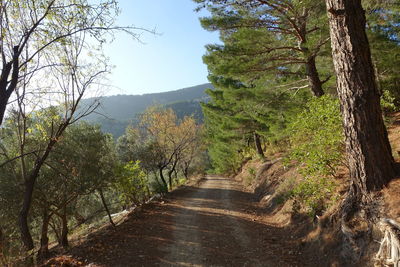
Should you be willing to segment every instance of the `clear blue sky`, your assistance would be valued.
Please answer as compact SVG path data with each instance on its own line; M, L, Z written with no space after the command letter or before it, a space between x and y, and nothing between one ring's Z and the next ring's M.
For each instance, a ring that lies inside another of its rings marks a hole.
M114 42L106 47L105 51L111 62L115 67L109 81L113 87L104 94L108 95L119 94L142 94L174 90L207 82L207 68L202 61L202 56L205 52L204 46L209 43L218 42L218 34L208 32L201 28L198 18L206 13L199 14L193 11L197 5L190 0L120 0L121 14L118 21L119 25L133 25L150 29L155 29L161 35L152 35L144 32L141 38L144 45L123 34L119 34Z

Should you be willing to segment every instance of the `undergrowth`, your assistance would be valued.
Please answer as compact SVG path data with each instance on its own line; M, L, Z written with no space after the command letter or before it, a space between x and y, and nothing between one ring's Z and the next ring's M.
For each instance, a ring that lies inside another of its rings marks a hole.
M334 178L338 167L343 164L343 139L341 119L338 100L327 95L322 97L311 100L304 111L293 118L288 127L290 143L291 148L289 153L285 160L285 164L296 162L300 164L299 169L302 179L296 183L286 196L293 199L295 203L294 208L296 210L305 209L310 216L323 213L329 204L335 201L336 197L334 193L336 187L336 183Z
M245 176L245 181L246 185L251 185L256 178L256 169L251 167L248 170L248 175Z

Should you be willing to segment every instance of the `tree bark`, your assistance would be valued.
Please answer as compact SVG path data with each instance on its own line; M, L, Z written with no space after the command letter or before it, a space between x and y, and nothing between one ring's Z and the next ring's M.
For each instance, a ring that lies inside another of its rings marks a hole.
M3 65L3 69L1 70L0 81L0 125L2 125L4 119L5 113L8 103L9 98L14 91L18 83L19 75L19 57L20 53L19 50L19 46L13 46L13 59L9 62ZM10 76L11 73L11 78Z
M39 262L43 262L48 256L49 252L48 246L49 242L48 233L49 224L51 216L50 217L49 211L46 207L43 212L41 235L41 246L38 252L38 256L37 257Z
M379 190L389 182L395 175L395 167L387 132L383 121L380 103L380 95L376 83L369 45L365 29L366 22L365 13L361 4L361 0L326 0L329 20L333 59L337 80L337 89L340 101L345 137L346 147L353 193L357 195L357 198L365 199L371 191Z
M306 73L311 89L312 92L315 97L320 97L325 94L322 88L322 85L316 65L315 56L312 56L307 59L306 66Z
M34 245L32 237L29 229L28 218L30 208L31 204L34 186L36 179L36 178L30 177L29 178L25 183L24 186L24 197L23 201L22 208L19 215L19 226L21 234L21 238L25 248L28 251L33 249Z
M184 168L183 166L182 171L186 179L190 178L189 177L189 163L188 165L185 161Z
M1 88L0 89L0 125L2 125L5 114L5 113L7 106L9 98L10 97L6 91L2 91L4 90Z
M0 263L4 265L5 267L6 265L6 263L4 259L4 255L5 239L2 228L0 226Z
M169 181L170 190L172 190L172 174L174 173L176 166L178 162L178 159L176 158L171 169L171 170L168 171L168 175Z
M306 74L312 94L316 97L320 97L325 94L322 88L322 85L316 65L316 51L313 55L307 45L307 38L308 34L307 27L307 23L309 16L309 10L305 7L300 17L298 17L298 29L300 34L299 45L305 59L305 66Z
M164 188L166 191L167 193L168 191L168 185L164 177L163 170L165 168L160 168L159 171L160 178L162 181Z
M105 199L102 189L99 189L98 191L104 208L105 208L107 214L110 222L113 227L116 227L115 223L113 222L111 214Z
M255 145L258 155L262 157L262 158L266 158L265 157L262 147L260 137L255 131L254 134L254 139Z
M55 234L58 244L61 244L61 235L59 229L57 229L57 225L55 221L50 219L49 224L49 225L52 229L54 234Z
M69 247L68 236L69 229L68 228L67 211L66 212L67 207L65 206L63 210L62 219L62 225L61 240L61 244L64 248L68 248Z
M57 139L55 138L49 142L45 151L43 155L36 160L33 170L25 181L24 186L24 195L23 200L22 207L19 214L19 226L21 234L21 239L23 243L26 250L28 251L33 249L34 245L32 237L29 229L28 220L29 213L31 205L34 188L35 184L41 168L57 141ZM67 123L60 130L60 135L65 130Z

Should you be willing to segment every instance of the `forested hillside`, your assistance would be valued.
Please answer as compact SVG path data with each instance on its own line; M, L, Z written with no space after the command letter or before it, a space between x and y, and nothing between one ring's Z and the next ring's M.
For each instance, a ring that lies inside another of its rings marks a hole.
M198 122L203 122L203 116L199 102L207 102L209 97L205 92L206 89L212 89L213 85L209 83L200 85L162 93L147 94L141 95L121 95L102 97L94 99L90 98L82 101L82 106L90 105L94 101L99 101L99 106L94 114L93 112L84 119L95 124L100 124L102 131L106 133L111 133L116 139L124 133L126 127L131 124L136 124L138 121L138 115L143 112L149 107L153 105L161 105L174 110L179 118L193 115Z

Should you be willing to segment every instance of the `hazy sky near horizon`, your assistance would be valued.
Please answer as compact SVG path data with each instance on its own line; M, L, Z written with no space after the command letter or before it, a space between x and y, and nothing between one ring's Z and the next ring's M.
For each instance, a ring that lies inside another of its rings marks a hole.
M125 34L118 34L113 42L105 47L105 53L110 59L110 63L115 66L109 78L109 82L112 86L104 95L127 94L141 94L168 91L196 85L208 82L207 77L207 68L202 61L206 44L219 42L218 34L205 31L200 25L199 17L207 15L194 12L196 4L189 0L119 0L121 11L118 21L118 25L132 25L149 29L155 29L160 35L153 35L144 31L140 39L143 43L137 42Z

